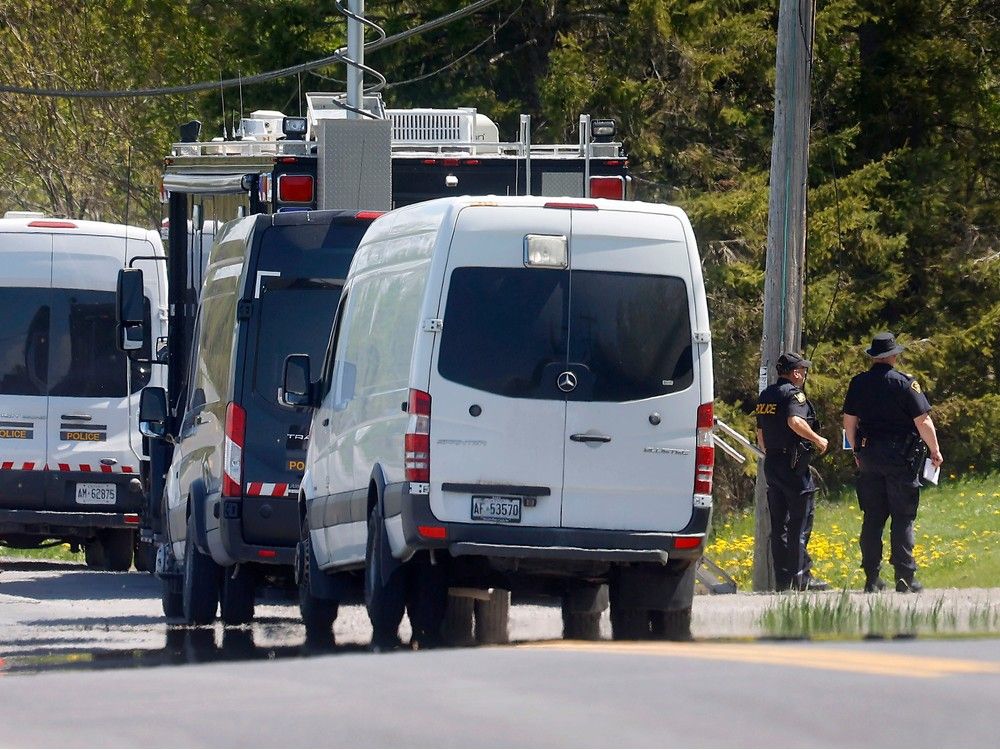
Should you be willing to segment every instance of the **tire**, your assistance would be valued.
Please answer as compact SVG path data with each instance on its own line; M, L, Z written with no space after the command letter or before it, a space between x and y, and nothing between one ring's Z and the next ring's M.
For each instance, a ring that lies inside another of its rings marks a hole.
M616 640L647 640L651 637L650 616L649 610L617 606L612 599L611 612L612 638Z
M107 570L119 572L128 571L132 565L133 550L135 545L135 532L129 529L109 529L102 532L99 538L104 548L105 566Z
M96 538L83 544L85 564L88 568L96 570L102 570L106 569L105 554L105 550L100 538Z
M406 590L405 569L400 565L388 576L388 580L383 580L383 558L389 554L385 537L384 523L376 505L371 511L369 516L364 583L365 602L373 629L372 644L376 649L390 649L399 645L398 629L404 612L406 600Z
M475 601L475 625L474 630L476 643L483 645L505 644L509 642L508 624L509 620L510 598L510 592L503 589L494 589L489 601Z
M252 569L243 564L223 569L222 583L220 589L220 611L222 622L226 625L242 625L251 622L254 615L256 587L256 577Z
M562 608L563 638L567 640L601 640L601 635L600 625L601 621L601 612L572 612L564 603Z
M442 627L447 611L448 602L447 573L443 560L432 564L429 552L423 551L417 553L412 560L407 562L405 571L408 582L406 589L407 610L412 630L411 644L423 647L434 647L442 644Z
M183 583L181 579L177 577L170 577L161 580L161 603L164 615L169 619L180 619L184 617L183 596Z
M445 610L445 614L441 629L442 643L448 646L463 647L475 645L474 628L475 600L467 597L448 596Z
M134 551L134 565L136 570L140 572L153 572L155 568L156 549L153 543L137 540Z
M674 641L688 641L692 639L691 632L691 607L679 610L665 611L654 610L650 613L651 627L652 638Z
M188 625L205 625L215 621L219 601L220 575L221 569L212 558L198 550L196 545L193 518L189 517L188 522L184 558L183 587L183 616Z
M339 605L338 601L316 597L311 591L311 579L317 575L324 575L317 565L312 549L307 521L304 521L300 546L300 558L296 563L301 566L298 577L299 607L306 634L306 644L313 646L333 646L335 641L332 629L338 613Z

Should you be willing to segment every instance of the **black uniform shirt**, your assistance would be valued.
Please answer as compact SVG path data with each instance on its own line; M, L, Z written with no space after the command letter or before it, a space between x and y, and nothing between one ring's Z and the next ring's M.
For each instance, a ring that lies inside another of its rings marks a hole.
M794 385L786 378L780 377L777 381L760 393L755 410L757 426L763 433L766 453L778 452L793 449L801 438L786 424L789 417L798 416L806 420L811 426L815 420L815 414L803 391Z
M859 417L860 430L864 436L877 438L894 438L916 432L913 419L931 411L930 403L913 377L895 370L890 364L876 363L866 372L856 375L850 382L843 408L843 414Z

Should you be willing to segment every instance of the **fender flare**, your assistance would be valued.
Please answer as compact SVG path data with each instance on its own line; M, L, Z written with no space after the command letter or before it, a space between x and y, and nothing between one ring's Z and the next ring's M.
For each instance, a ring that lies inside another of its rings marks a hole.
M384 473L380 465L376 463L371 473L369 487L374 483L376 494L374 506L377 511L382 527L379 534L379 542L377 552L380 556L380 566L382 573L383 584L387 582L392 573L403 565L402 561L393 556L387 537L388 532L385 527L385 512L384 499L386 484ZM368 507L368 515L370 516L372 508L371 498L369 496Z
M207 494L204 481L199 479L193 482L189 489L189 512L192 516L195 539L192 540L200 551L207 555L211 555L207 541Z
M387 483L385 477L384 472L380 464L376 464L373 468L370 477L369 488L373 482L376 490L376 495L375 502L380 515L384 521L385 515L384 496ZM368 511L370 515L371 503L369 499L369 504Z

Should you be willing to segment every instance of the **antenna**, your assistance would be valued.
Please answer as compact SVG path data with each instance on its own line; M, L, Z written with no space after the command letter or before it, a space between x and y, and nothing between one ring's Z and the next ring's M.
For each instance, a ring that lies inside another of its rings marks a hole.
M298 89L298 113L299 117L302 117L302 78L301 73L297 73Z
M238 84L240 103L239 112L240 122L239 133L241 137L244 135L242 120L244 115L244 107L242 85L242 75L241 70L238 70ZM234 126L234 133L235 131L235 124Z
M221 99L222 127L223 133L222 131L223 140L228 140L228 136L226 128L225 113L225 99L222 72L220 69L220 95Z
M131 144L128 144L126 158L126 193L125 200L124 223L126 227L124 234L124 264L128 265L128 230L130 207L131 185Z

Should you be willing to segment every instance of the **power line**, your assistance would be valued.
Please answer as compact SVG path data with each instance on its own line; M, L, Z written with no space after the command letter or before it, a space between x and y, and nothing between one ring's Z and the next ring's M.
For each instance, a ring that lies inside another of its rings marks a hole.
M217 88L231 88L243 85L251 85L307 72L337 63L349 63L345 54L346 48L342 47L329 56L305 63L244 77L176 86L122 90L70 90L0 85L0 93L56 98L87 98L98 99L151 97L195 93ZM420 34L442 27L495 3L500 0L477 0L466 7L397 34L377 40L365 45L365 51L376 51Z

